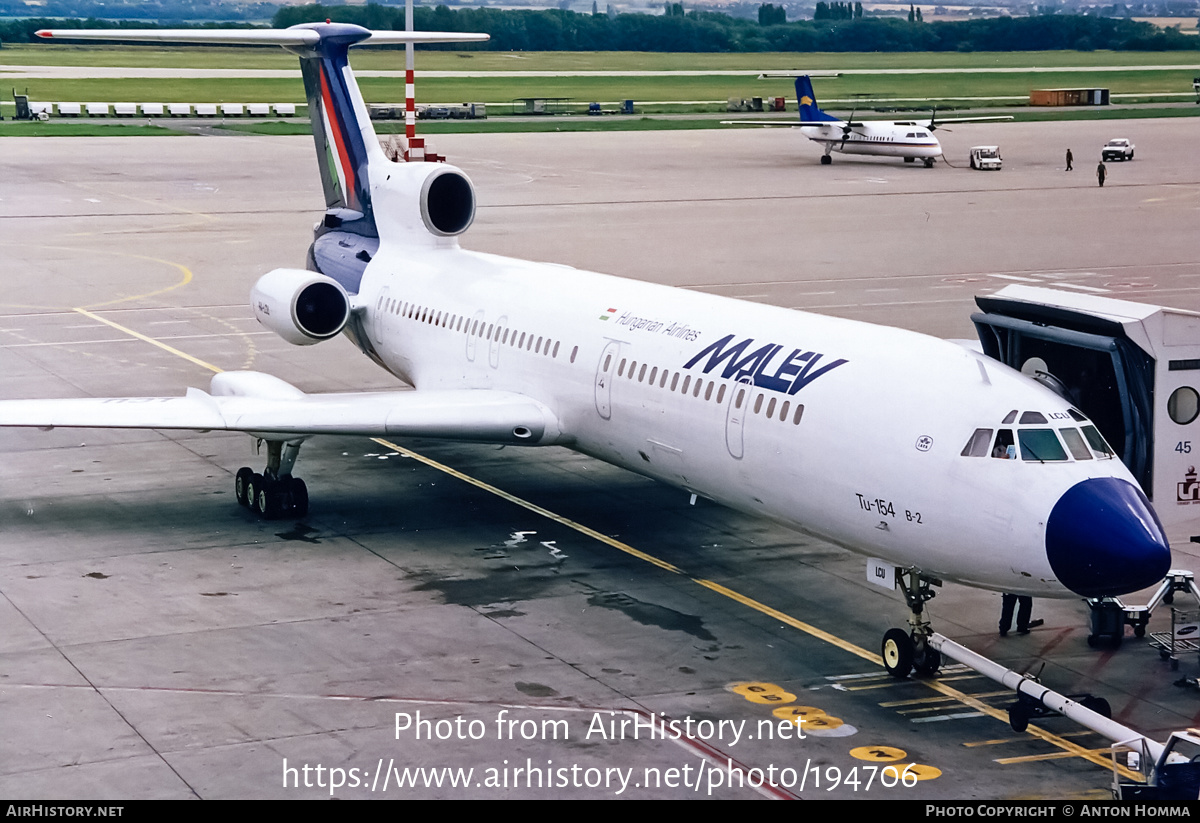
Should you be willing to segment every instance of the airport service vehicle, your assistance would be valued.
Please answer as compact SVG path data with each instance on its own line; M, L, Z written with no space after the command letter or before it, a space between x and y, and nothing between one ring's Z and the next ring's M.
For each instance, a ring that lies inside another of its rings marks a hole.
M1106 162L1119 160L1124 161L1133 159L1135 146L1128 138L1117 138L1109 141L1102 149L1102 160Z
M1110 750L1113 770L1112 790L1114 799L1148 801L1195 800L1200 792L1200 729L1189 729L1172 732L1164 745L1112 719L1110 706L1105 699L1088 695L1064 695L1051 690L1029 675L1008 669L936 633L929 640L941 653L1015 691L1018 699L1008 708L1010 724L1017 733L1025 732L1030 719L1059 715L1067 717L1114 742ZM1128 779L1136 774L1138 779Z
M970 151L970 168L977 170L1000 170L1002 167L1002 159L999 150L997 146L975 146Z
M300 55L327 206L309 251L310 270L280 268L263 275L251 289L251 309L262 324L293 344L309 346L345 333L368 358L413 386L415 390L311 395L271 375L245 371L216 374L207 393L193 388L183 397L0 401L0 425L244 431L268 444L264 470L242 467L235 477L237 500L265 517L305 516L309 489L292 471L304 440L319 434L438 438L493 444L567 447L749 513L767 517L897 569L910 610L910 631L889 631L890 671L900 676L939 667L922 607L942 578L992 590L1053 597L1104 596L1136 591L1160 581L1171 564L1168 542L1148 501L1088 417L1046 387L967 347L912 332L462 249L458 240L476 217L475 189L463 170L445 164L389 161L380 145L347 59L352 44L450 41L470 35L371 31L352 25L326 23L259 31L49 31L42 36L156 41L274 43Z
M823 111L818 105L809 74L794 77L800 116L799 123L778 120L758 121L721 121L725 124L799 127L805 137L825 147L820 161L824 166L832 163L831 153L835 151L846 154L903 158L907 164L920 159L925 167L930 168L943 153L940 143L933 133L941 124L953 122L970 122L1012 120L1011 116L985 116L936 120L936 110L928 120L880 121L855 121L853 112L848 120L842 120ZM794 75L763 74L763 78Z

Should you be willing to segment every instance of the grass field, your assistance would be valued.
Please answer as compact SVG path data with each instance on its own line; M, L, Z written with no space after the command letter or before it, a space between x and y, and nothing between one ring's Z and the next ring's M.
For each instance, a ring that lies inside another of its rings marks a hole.
M464 133L521 133L680 130L724 128L717 117L678 119L648 116L635 119L575 116L473 121L422 121L418 126L418 133L424 135ZM122 123L82 120L44 123L0 122L0 136L156 136L185 133L162 125L146 124L142 121ZM1032 110L1016 115L1015 120L1025 122L1060 120L1112 120L1200 116L1196 108L1158 109ZM227 120L214 128L251 134L276 135L306 135L311 132L306 120L271 121ZM374 127L378 135L402 134L405 128L400 121L375 122Z
M1096 52L797 54L509 53L422 51L417 57L419 71L501 72L498 77L418 77L418 103L486 102L492 115L509 113L512 99L524 97L569 98L577 111L593 101L609 104L629 98L644 113L699 112L722 114L728 97L784 97L795 111L794 89L790 79L759 80L745 71L936 69L945 73L848 75L814 80L821 101L852 101L826 105L835 112L930 108L920 100L935 98L940 109L1018 105L1035 88L1103 87L1115 94L1137 95L1137 101L1184 101L1191 88L1193 76L1200 75L1200 52ZM303 102L304 96L294 58L276 49L145 48L35 44L0 48L0 82L6 81L4 67L47 65L88 67L281 69L296 71L295 78L9 79L9 85L28 89L32 99L53 102ZM405 89L400 78L359 77L368 103L402 103ZM403 51L362 50L354 56L359 71L401 70ZM447 130L547 130L564 126L533 125L455 124L427 126L429 133ZM570 130L629 128L641 121L590 119ZM638 76L632 72L685 70L728 72L701 76ZM654 120L637 128L705 128L695 120L689 126ZM566 75L582 71L631 72L623 76L586 77ZM1030 68L1095 67L1097 71L1019 71ZM516 72L563 72L565 76L527 77ZM1063 113L1040 110L1035 119L1062 119ZM1017 69L1017 71L965 73L953 69ZM80 120L72 128L87 131L90 123ZM1087 116L1114 116L1108 111Z
M418 78L417 101L434 103L479 102L504 105L518 97L564 97L580 103L633 99L639 104L673 101L723 101L730 97L786 97L794 104L794 87L789 79L758 80L751 76L690 76ZM819 99L845 99L864 94L879 97L958 99L988 97L1026 97L1033 88L1104 87L1115 93L1146 95L1191 91L1193 69L1106 72L898 75L846 75L837 79L818 78L814 82ZM10 81L28 90L34 100L85 102L304 102L303 85L296 79L200 79L186 78L44 79ZM405 95L402 79L362 77L358 81L368 103L401 103ZM991 103L997 105L1013 105L1011 100ZM974 105L990 105L985 100Z

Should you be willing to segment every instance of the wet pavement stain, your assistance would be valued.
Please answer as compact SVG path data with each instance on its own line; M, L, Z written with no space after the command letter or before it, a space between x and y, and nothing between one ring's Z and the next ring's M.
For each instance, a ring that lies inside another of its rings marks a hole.
M703 640L715 642L716 638L703 625L703 621L697 616L685 614L659 605L642 602L622 592L603 592L589 596L589 605L623 612L633 620L643 625L654 626L670 631L681 631Z
M417 591L440 592L446 603L473 608L477 608L495 604L511 604L535 599L546 594L551 588L562 584L562 578L552 575L519 575L515 573L500 572L483 578L451 579L438 578L429 580L416 587Z
M536 683L518 682L514 684L518 691L528 696L541 698L558 696L559 693L554 689L545 685Z
M320 544L320 540L309 535L317 534L317 530L305 524L297 522L290 531L277 533L276 536L284 540L305 542L312 544Z

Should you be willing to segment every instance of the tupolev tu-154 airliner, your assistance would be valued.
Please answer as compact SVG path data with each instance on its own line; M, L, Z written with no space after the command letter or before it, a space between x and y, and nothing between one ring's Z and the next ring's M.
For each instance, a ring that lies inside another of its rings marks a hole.
M348 48L359 43L446 42L473 38L459 33L372 32L353 25L324 23L267 31L49 31L47 37L280 45L300 57L327 206L302 269L276 268L252 287L250 305L259 322L293 344L310 345L344 334L369 358L415 390L311 395L270 375L248 371L217 374L207 392L193 388L183 397L0 401L0 426L140 428L246 432L268 444L266 467L236 472L237 500L265 517L304 516L310 506L307 485L292 473L302 442L319 434L439 438L506 445L564 446L748 513L758 514L895 567L911 613L908 630L891 629L882 642L886 666L896 676L935 672L940 662L922 606L942 579L998 591L1057 597L1119 596L1159 582L1171 564L1166 536L1148 500L1090 420L1048 388L963 346L916 333L461 249L457 238L471 226L476 206L473 185L460 169L439 163L391 161L381 149L348 61Z

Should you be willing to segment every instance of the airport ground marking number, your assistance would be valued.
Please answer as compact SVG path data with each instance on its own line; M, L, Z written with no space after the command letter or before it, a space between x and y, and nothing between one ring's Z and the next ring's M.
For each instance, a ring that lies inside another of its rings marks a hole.
M712 581L691 577L676 566L526 500L382 438L370 438L375 442L535 513L662 569L686 577L701 586L881 667L883 659L878 655ZM104 318L83 308L74 308L82 315L123 332L215 373L221 373L223 369L131 329ZM1034 725L1029 725L1027 733L1076 756L1089 761L1109 772L1112 768L1111 762L1102 755L1078 745ZM923 683L930 688L1001 722L1008 724L1007 714L935 679L922 679ZM1118 766L1124 776L1134 780L1135 775Z
M729 690L744 697L748 701L761 704L774 705L793 703L797 696L772 683L747 682L731 684Z
M772 710L772 715L782 720L791 720L798 723L802 720L806 722L816 717L828 714L819 708L808 706L780 706Z
M897 762L907 757L907 752L897 748L886 746L862 746L850 750L850 755L857 759L873 762Z

